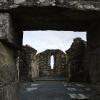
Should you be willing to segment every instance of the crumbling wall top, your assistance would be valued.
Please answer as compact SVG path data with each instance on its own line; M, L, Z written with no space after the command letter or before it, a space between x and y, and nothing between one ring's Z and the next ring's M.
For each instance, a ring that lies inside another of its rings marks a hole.
M6 9L4 10L16 8L21 6L21 7L25 6L23 7L32 7L37 6L38 7L49 6L58 7L62 7L74 9L81 10L100 10L100 1L98 0L8 0L10 1L6 0L0 0L0 8L1 10L4 9L2 10Z

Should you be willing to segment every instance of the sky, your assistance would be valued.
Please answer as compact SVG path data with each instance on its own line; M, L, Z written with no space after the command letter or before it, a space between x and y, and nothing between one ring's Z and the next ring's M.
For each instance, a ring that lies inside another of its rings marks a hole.
M73 39L77 37L81 37L82 39L86 41L86 32L81 32L65 31L51 31L47 30L49 31L24 31L23 41L23 45L29 44L27 45L29 45L38 51L38 53L46 50L47 49L60 49L65 52L68 48L69 49L72 43Z

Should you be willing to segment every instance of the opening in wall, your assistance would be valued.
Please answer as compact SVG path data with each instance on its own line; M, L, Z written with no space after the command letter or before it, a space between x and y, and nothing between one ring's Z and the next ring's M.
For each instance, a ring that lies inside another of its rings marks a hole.
M50 63L51 69L54 69L54 62L55 64L54 59L54 55L52 55L50 59Z
M48 30L44 31L24 31L23 34L23 47L25 51L25 53L23 51L21 55L25 57L22 57L23 61L20 69L23 70L19 72L21 72L21 75L25 76L25 75L29 77L32 76L36 77L38 76L43 77L48 76L48 77L52 76L57 77L57 76L61 76L65 77L67 72L68 75L67 75L69 78L69 74L73 74L72 70L67 70L66 72L66 66L70 67L70 68L72 67L68 66L68 60L65 59L69 57L68 53L66 53L67 50L72 53L71 51L73 48L74 46L73 54L75 50L76 52L76 45L80 45L80 41L86 42L86 32L82 32L64 31L57 31ZM70 46L71 48L71 50L69 50ZM79 54L79 53L80 52L76 53ZM25 54L26 53L26 56Z
M42 30L38 31L23 31L23 45L27 45L26 44L31 46L32 47L37 50L37 54L38 53L42 52L48 49L59 49L63 51L64 52L69 49L73 41L73 39L79 37L86 41L86 32L82 32L66 31L59 31L47 30L43 31Z

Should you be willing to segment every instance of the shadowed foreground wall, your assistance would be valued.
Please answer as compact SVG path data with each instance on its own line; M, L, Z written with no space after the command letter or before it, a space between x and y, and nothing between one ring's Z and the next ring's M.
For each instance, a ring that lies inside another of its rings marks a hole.
M84 82L90 82L89 73L89 68L86 68L86 59L85 55L86 57L87 46L85 41L80 38L75 38L70 48L71 49L69 49L66 51L67 55L68 60L67 58L68 73L69 81Z
M17 36L13 34L15 34L15 29L14 29L10 14L6 13L0 13L0 100L17 100L17 87L18 79L17 81L18 77L16 63L16 58L17 50L16 46L13 45L16 44L17 44Z
M89 67L89 70L92 82L93 82L93 84L100 86L100 26L99 22L95 22L97 23L94 23L88 31L87 38L88 49L87 54L87 65L85 65Z

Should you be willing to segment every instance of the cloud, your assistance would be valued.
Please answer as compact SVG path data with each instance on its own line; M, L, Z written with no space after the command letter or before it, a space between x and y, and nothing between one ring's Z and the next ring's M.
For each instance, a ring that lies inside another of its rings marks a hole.
M64 51L68 49L72 43L73 39L77 37L80 37L84 40L86 40L86 32L80 32L64 31L24 31L23 44L25 44L23 45L28 44L37 50L39 51L37 52L41 52L47 49L60 49Z

